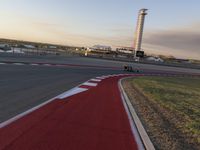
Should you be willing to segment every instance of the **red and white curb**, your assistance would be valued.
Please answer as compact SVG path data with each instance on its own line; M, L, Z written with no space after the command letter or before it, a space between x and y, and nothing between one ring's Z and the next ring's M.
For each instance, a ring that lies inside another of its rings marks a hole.
M131 75L129 74L120 74L118 75L110 75L97 77L89 80L72 89L65 92L45 102L26 111L6 121L2 123L0 123L0 128L2 128L6 126L23 117L38 109L51 102L57 99L61 99L59 100L66 99L68 97L78 94L82 92L84 92L90 89L91 88L96 87L98 84L99 83L103 80L110 77L126 75ZM32 65L36 65L38 64L34 64ZM95 82L97 83L94 83Z
M56 96L56 99L66 99L68 97L78 94L82 92L84 92L90 89L91 88L93 88L99 85L97 84L99 83L103 80L111 77L121 76L125 76L130 75L132 74L119 74L117 75L112 75L102 76L94 78L91 79L87 81L72 89L63 93L58 96Z

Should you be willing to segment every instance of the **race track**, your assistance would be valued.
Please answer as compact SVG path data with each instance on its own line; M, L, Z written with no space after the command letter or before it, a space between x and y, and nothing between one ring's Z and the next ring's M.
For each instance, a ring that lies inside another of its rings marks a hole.
M123 62L92 59L80 57L58 58L60 57L44 59L19 57L19 58L12 57L0 58L0 137L0 150L13 149L66 149L66 147L73 149L122 149L129 149L131 150L140 149L141 143L138 143L137 137L133 131L130 121L120 96L120 92L118 86L118 80L126 76L138 75L131 73L123 72ZM200 70L171 67L139 64L131 64L140 71L139 75L157 74L166 75L170 74L189 75L200 75ZM75 90L71 88L78 86ZM71 91L65 92L71 89Z
M119 70L113 70L97 68L92 68L70 67L59 67L39 66L17 65L0 65L0 122L2 122L41 103L67 90L68 90L89 79L96 76L112 73L123 73Z

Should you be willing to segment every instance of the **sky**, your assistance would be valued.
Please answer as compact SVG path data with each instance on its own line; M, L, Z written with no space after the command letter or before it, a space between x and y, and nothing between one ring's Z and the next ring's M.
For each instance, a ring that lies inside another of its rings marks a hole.
M0 0L0 38L4 38L40 42L45 42L57 44L76 46L92 46L98 44L105 45L109 45L114 48L120 46L125 46L129 47L133 46L134 34L136 27L138 11L142 8L146 8L149 9L146 17L144 31L142 48L144 49L146 53L153 54L173 55L178 58L200 59L200 8L199 10L200 0L118 0Z

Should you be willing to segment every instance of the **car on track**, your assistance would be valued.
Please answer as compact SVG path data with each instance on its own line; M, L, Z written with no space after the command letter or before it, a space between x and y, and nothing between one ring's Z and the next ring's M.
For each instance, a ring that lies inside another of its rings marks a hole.
M129 65L124 65L124 71L132 72L139 73L141 71L137 68L132 67L134 66Z

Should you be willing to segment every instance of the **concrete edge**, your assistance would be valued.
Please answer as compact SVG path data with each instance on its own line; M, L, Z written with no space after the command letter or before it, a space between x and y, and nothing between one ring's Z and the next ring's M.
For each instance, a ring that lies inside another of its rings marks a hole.
M122 85L122 81L129 78L134 78L132 77L125 77L127 78L120 79L119 84L120 92L121 92L124 99L128 108L133 121L134 122L139 134L141 139L143 143L144 148L147 150L155 150L155 148L147 133L142 124L137 114L130 101L130 100L125 92L125 91Z

